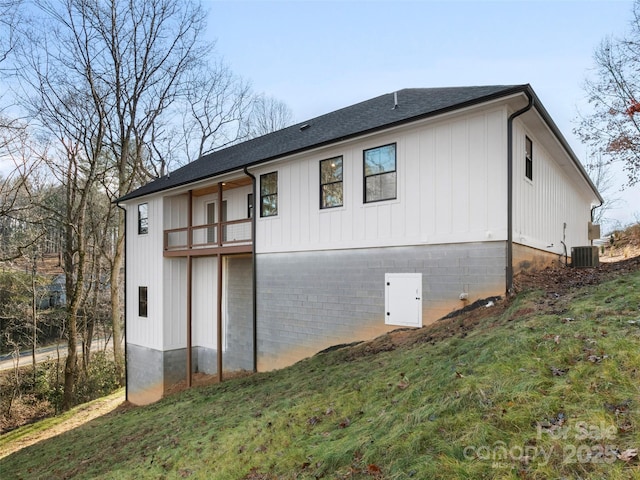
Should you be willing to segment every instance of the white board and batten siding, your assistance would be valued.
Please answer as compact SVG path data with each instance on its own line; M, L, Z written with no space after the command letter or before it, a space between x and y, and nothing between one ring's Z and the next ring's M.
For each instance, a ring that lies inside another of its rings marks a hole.
M257 168L253 171L257 178L262 174L278 171L278 216L257 219L256 249L258 253L339 249L502 240L506 240L506 108L480 108L475 112L411 125L293 157L288 160ZM365 204L363 200L363 150L396 143L397 199ZM337 156L343 156L343 207L320 209L319 161Z
M246 219L248 212L248 196L252 191L252 186L248 186L235 188L223 191L223 202L226 202L227 214L227 221ZM207 223L207 205L211 204L215 204L215 219L217 222L218 208L218 194L214 193L195 197L193 199L192 225L203 225Z
M129 238L126 244L127 280L126 298L127 332L127 342L136 345L161 350L163 345L163 326L164 304L162 252L163 248L163 199L159 194L134 201L126 205L126 227L127 235L136 237L134 242ZM138 204L146 203L148 207L148 234L138 234ZM146 286L148 290L147 307L147 317L139 317L139 304L138 291L140 286Z
M569 170L560 166L572 164L565 151L563 159L558 156L563 152L548 147L548 141L543 132L536 133L526 128L521 121L516 121L514 125L514 189L513 242L559 254L564 254L563 240L567 247L569 255L573 246L589 245L588 234L588 224L591 213L591 206L599 204L594 194L588 187L577 168ZM533 177L530 181L525 174L525 137L531 139L533 147Z

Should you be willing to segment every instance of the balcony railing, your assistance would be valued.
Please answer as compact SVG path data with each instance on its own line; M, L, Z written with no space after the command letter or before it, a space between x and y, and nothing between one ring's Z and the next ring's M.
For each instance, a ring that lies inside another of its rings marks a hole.
M223 222L219 224L211 224L165 230L164 233L164 251L172 251L202 249L243 245L251 245L252 241L252 226L251 219L238 220ZM219 238L220 230L223 235Z

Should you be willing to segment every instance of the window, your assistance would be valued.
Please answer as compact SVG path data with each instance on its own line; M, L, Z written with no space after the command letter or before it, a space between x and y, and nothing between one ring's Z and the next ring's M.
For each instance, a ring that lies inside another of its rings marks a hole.
M525 151L525 175L527 179L532 180L533 178L533 165L532 146L532 142L529 137L525 137L525 144L526 142Z
M148 203L138 204L138 234L148 234Z
M320 208L322 209L343 206L343 161L342 156L320 161Z
M364 202L366 203L387 200L396 198L396 144L391 144L364 151Z
M253 193L249 193L247 196L247 218L253 218L254 201L253 197L254 197Z
M143 317L147 317L147 304L148 306L147 297L147 293L148 295L147 288L149 287L143 286L139 286L138 291L139 296L138 307L139 309L138 316Z
M208 227L206 231L207 239L207 244L212 244L217 242L216 235L216 227L214 224L216 223L215 216L216 218L215 212L216 210L214 201L206 204L206 224L215 226Z
M265 174L260 176L260 216L263 217L275 216L278 212L278 206L277 202L278 198L278 176L277 172L271 172L273 173Z

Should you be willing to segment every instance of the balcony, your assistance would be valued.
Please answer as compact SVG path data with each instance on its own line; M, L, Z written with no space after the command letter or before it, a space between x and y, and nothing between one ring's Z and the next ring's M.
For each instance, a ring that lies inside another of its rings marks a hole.
M164 257L187 256L201 256L223 254L248 253L252 252L253 243L252 232L252 223L250 218L219 223L164 230Z

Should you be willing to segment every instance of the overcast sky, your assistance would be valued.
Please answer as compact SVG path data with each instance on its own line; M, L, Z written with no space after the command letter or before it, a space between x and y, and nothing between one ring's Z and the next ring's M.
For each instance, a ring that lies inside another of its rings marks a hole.
M584 160L587 152L572 132L578 112L588 110L582 85L593 64L593 51L604 37L621 35L628 30L633 2L628 0L592 1L588 0L436 1L429 0L401 1L364 0L285 1L203 0L210 10L209 34L216 42L216 50L237 74L251 81L254 89L282 100L292 109L296 121L301 121L386 93L405 88L530 83L580 159ZM640 186L622 193L623 203L610 215L624 224L640 219Z

